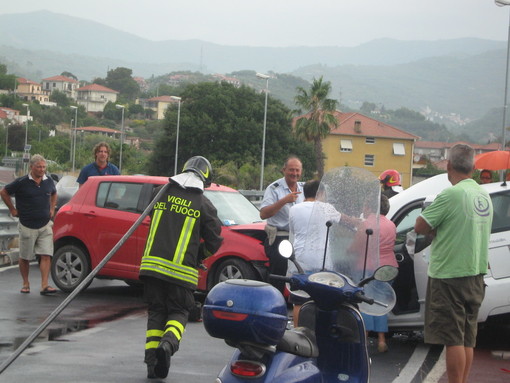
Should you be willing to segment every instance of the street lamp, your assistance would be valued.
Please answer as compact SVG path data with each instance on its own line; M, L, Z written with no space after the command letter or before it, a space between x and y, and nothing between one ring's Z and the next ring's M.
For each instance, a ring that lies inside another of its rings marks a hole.
M9 125L6 126L4 121L2 119L2 124L5 130L6 134L5 151L5 156L3 157L7 157L8 149L8 129Z
M24 144L26 148L26 146L28 142L28 121L30 113L29 105L25 103L22 104L22 105L27 108L26 125L25 140Z
M505 150L506 146L506 141L505 137L506 133L506 113L508 105L507 106L508 83L509 72L510 44L510 19L509 22L509 28L507 40L507 50L506 67L504 99L503 113L502 130L502 150ZM510 5L510 0L495 0L495 4L501 7ZM503 181L504 177L504 173L503 169L500 173L500 181Z
M116 104L116 108L122 110L121 125L120 144L119 164L119 171L121 174L122 170L122 157L123 143L124 123L124 114L125 106L123 105Z
M24 170L25 174L28 170L29 152L28 146L27 148L28 140L28 121L30 113L29 104L23 103L22 105L26 107L27 108L26 123L25 139L24 146L24 155L23 159L24 165Z
M506 134L506 113L508 105L507 104L508 81L509 73L509 69L510 47L510 19L509 21L509 28L507 42L507 49L506 68L505 87L504 100L503 115L502 138L502 150L505 150L506 146L505 136ZM495 0L495 4L501 7L510 5L510 0Z
M264 171L265 148L266 132L267 113L268 91L268 84L270 76L266 75L267 74L256 73L256 76L261 79L266 79L265 100L264 112L263 133L262 149L261 158L261 165L260 186L260 190L263 191Z
M75 110L74 127L74 131L71 136L72 156L72 171L74 174L75 170L75 164L76 148L76 144L77 124L77 117L78 107L76 106L70 106L70 108Z
M72 132L73 132L72 128L74 124L74 119L75 118L71 119L70 128L70 163L72 163L73 153L73 136Z
M178 113L177 118L176 137L175 156L174 171L174 175L178 174L177 173L178 159L178 154L179 134L180 115L181 97L174 96L170 96L171 99L178 101Z

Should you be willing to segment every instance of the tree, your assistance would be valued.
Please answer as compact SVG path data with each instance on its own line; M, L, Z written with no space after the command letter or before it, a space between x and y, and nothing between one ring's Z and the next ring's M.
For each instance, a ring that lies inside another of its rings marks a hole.
M66 135L57 135L56 137L46 138L41 141L31 141L32 146L31 153L33 154L37 153L43 155L47 160L51 160L56 162L59 164L66 164L70 159L70 136Z
M185 87L182 93L179 142L178 169L182 169L183 162L193 155L202 155L209 159L216 169L230 162L238 169L247 164L253 165L257 171L250 172L255 183L259 182L264 110L264 95L246 86L237 87L223 82L191 84ZM275 165L281 170L285 158L291 154L298 155L303 161L305 173L312 173L313 149L309 144L299 141L293 136L289 117L290 111L279 101L270 97L268 101L265 160L266 166ZM177 107L170 107L166 113L163 133L157 141L150 163L149 174L172 175L174 167L177 114ZM270 182L274 180L265 178Z
M65 71L61 73L61 75L75 80L79 80L78 79L73 73L66 71Z
M10 94L0 94L0 105L5 107L14 108L17 103L21 104L19 98L16 94L12 93Z
M144 116L145 112L145 111L142 105L136 104L130 104L128 107L128 115L131 117L139 117Z
M63 121L67 121L67 116L64 110L60 108L55 108L52 107L48 108L42 108L39 112L37 116L37 120L41 123L45 125L54 127Z
M4 64L0 64L0 89L11 90L13 90L16 86L16 76L14 75L8 75L7 72L7 66Z
M64 107L70 106L72 101L70 98L69 99L65 93L58 90L56 90L51 93L49 97L50 101L56 102L59 106Z
M129 100L134 100L140 93L140 88L137 82L133 79L132 74L132 70L128 68L122 67L118 67L115 69L109 70L105 79L94 79L94 83L108 87L117 91L120 93L120 97Z
M298 95L295 98L295 102L299 109L296 111L300 116L295 123L295 131L297 136L306 140L314 143L316 167L319 177L322 178L324 171L324 157L322 149L322 140L330 133L331 127L336 127L338 122L334 114L338 101L327 98L331 90L331 82L323 82L322 75L318 80L314 78L309 91L301 87L297 88Z
M375 103L372 103L365 101L362 105L360 109L361 113L368 115L369 115L377 109L377 107Z
M103 112L103 118L108 119L116 121L120 123L122 118L122 109L117 108L115 103L109 102L105 105Z
M214 167L214 178L215 182L238 189L245 190L259 189L260 166L253 163L245 163L239 167L233 162L228 162L228 163ZM272 181L281 177L281 166L271 164L266 166L264 171L265 175L265 179Z

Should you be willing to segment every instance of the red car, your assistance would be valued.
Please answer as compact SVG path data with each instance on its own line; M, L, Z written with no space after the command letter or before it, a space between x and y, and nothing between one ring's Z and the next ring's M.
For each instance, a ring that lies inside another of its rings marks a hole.
M51 267L51 273L54 283L63 291L70 292L80 284L111 250L131 227L152 200L154 188L169 181L167 177L140 176L101 176L90 178L74 195L69 202L60 208L56 216L53 229L55 249ZM258 209L239 192L228 187L213 184L204 192L216 208L222 224L223 244L215 254L204 261L205 269L199 271L199 279L198 290L207 291L220 281L233 278L242 278L264 280L267 272L267 258L264 251L263 242L266 236L264 230L265 222L260 220ZM96 278L123 279L129 284L136 284L138 280L138 272L151 217L146 217L133 233L99 272Z

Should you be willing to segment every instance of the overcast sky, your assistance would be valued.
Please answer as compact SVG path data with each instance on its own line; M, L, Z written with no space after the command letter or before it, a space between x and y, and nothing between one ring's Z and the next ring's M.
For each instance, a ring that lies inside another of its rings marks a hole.
M5 0L0 8L0 14L17 13L45 10L91 20L155 41L197 39L227 45L272 46L353 46L379 38L392 38L402 40L436 40L467 37L476 37L502 41L507 41L510 6L499 7L491 0L244 0L97 0Z

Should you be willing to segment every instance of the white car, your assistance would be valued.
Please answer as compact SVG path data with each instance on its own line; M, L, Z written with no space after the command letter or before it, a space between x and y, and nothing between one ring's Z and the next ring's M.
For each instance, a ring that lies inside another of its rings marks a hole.
M431 203L437 194L446 188L451 186L446 174L441 174L416 184L390 199L390 210L387 216L397 225L397 237L395 247L395 254L399 263L399 275L393 284L397 297L397 302L394 309L389 315L389 326L392 331L411 329L422 329L424 321L424 308L427 280L428 257L430 256L430 244L423 235L416 236L414 229L415 222L424 207ZM486 293L478 317L479 322L485 322L489 319L501 319L510 314L510 188L498 182L482 185L490 194L494 209L494 215L489 247L489 271L485 277ZM407 237L415 237L415 243L409 241Z

